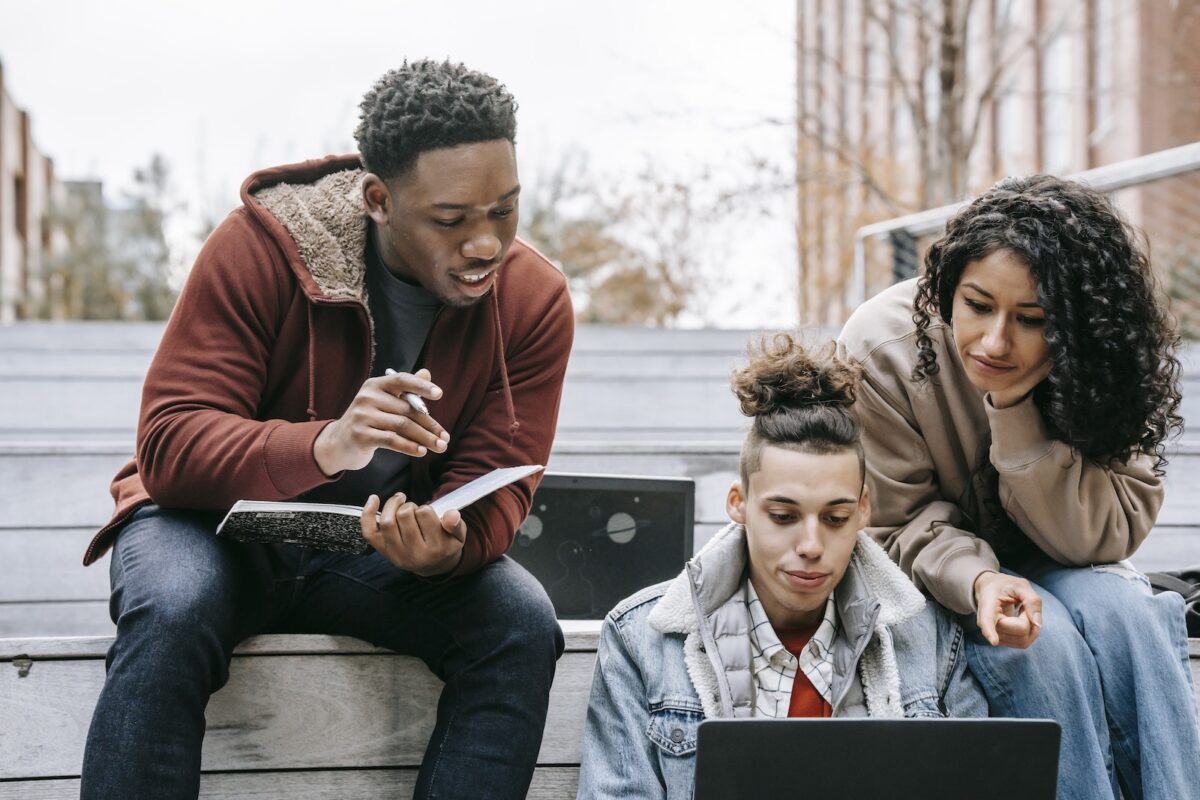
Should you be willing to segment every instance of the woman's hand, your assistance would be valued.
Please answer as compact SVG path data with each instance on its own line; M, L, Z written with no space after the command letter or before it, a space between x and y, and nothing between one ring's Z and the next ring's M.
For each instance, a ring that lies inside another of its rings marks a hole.
M1036 386L1048 377L1052 366L1052 360L1048 357L1045 361L1027 375L1021 380L1009 387L989 393L989 400L992 406L997 409L1008 408L1021 402L1032 393Z
M1037 639L1042 623L1042 601L1030 583L1023 578L997 572L986 571L979 574L975 580L974 591L977 608L977 624L985 639L993 646L1001 645L1021 649L1027 648Z

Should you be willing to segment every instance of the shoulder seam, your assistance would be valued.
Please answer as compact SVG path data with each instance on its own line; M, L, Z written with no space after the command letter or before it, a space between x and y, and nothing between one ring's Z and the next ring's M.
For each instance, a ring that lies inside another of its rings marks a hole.
M619 602L606 616L615 623L619 623L622 617L650 602L655 602L661 598L670 582L666 581L644 588Z

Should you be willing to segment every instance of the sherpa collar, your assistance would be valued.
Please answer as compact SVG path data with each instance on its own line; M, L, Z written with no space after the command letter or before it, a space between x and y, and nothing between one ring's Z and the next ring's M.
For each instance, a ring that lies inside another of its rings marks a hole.
M691 584L696 583L696 597L704 614L710 614L726 602L741 585L748 559L744 525L732 523L719 532L691 559L677 578L673 580L648 617L649 624L662 633L692 634L699 630ZM879 545L864 532L860 530L847 574L853 573L852 583L842 582L849 592L842 591L838 598L839 614L857 600L869 599L878 603L879 612L874 624L886 626L895 625L919 614L924 606L924 598Z
M291 235L308 271L323 294L331 298L351 298L367 304L365 281L365 256L368 220L362 195L361 183L364 173L362 169L344 169L326 175L311 183L278 183L253 192L254 197Z

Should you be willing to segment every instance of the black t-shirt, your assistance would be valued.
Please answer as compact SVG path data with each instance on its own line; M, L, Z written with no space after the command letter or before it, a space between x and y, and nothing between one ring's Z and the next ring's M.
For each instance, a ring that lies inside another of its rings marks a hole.
M419 358L441 303L435 296L419 285L403 281L389 271L378 256L373 245L373 236L369 231L366 255L366 287L369 306L373 320L375 348L371 377L381 376L388 367L399 372L412 372ZM377 494L384 500L397 491L408 492L410 456L389 450L378 449L370 463L362 469L348 472L337 481L316 488L303 496L305 501L363 505L370 494Z

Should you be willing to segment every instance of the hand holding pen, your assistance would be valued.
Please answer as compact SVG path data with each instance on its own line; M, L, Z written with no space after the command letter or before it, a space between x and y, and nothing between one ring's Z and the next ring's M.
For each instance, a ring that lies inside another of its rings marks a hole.
M383 376L367 379L341 418L333 421L322 430L314 445L314 457L324 474L331 476L345 470L361 469L369 463L376 449L380 447L422 458L430 450L443 453L448 447L449 434L428 412L425 400L438 400L442 395L442 389L432 382L429 370L422 369L413 374L396 372L389 369Z

